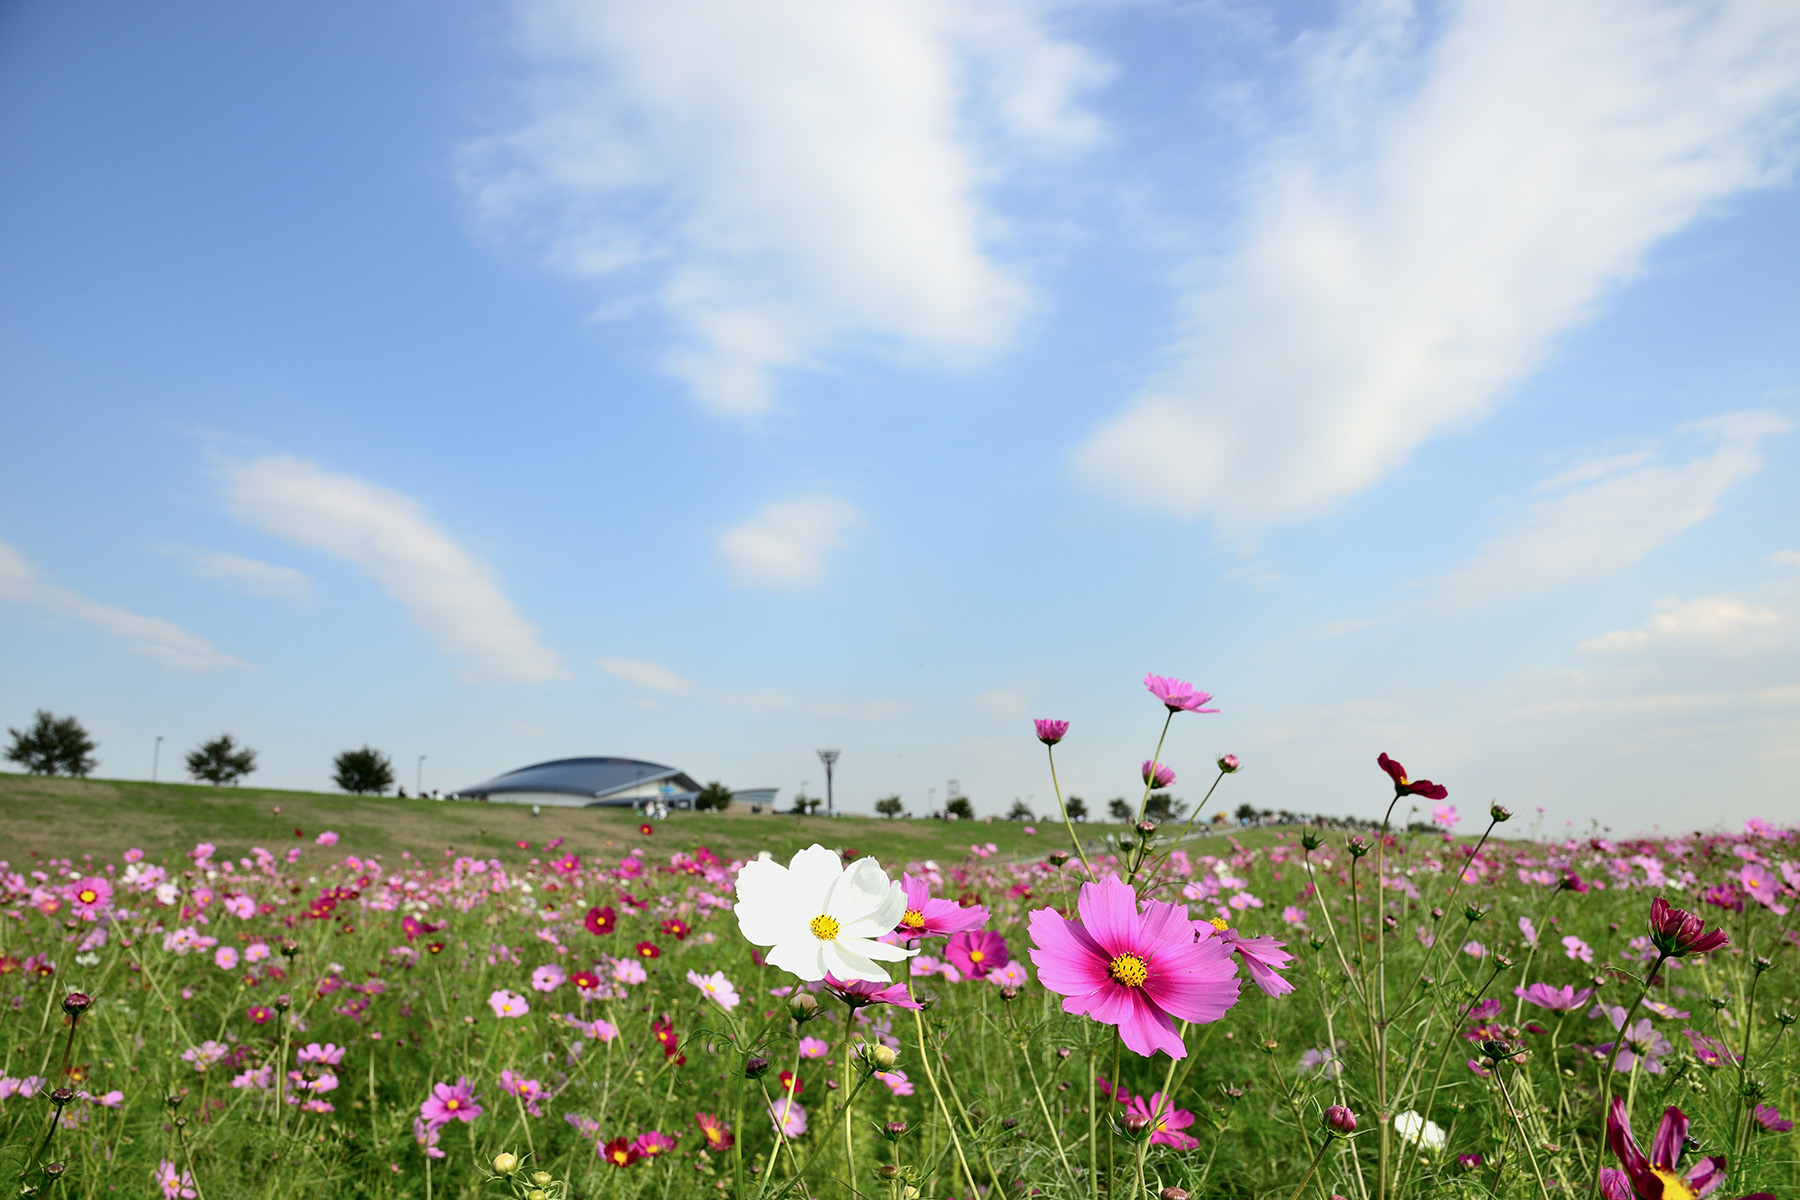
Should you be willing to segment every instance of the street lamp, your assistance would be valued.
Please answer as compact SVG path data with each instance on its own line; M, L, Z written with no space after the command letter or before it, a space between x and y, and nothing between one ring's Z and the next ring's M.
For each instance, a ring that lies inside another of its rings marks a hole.
M416 767L415 788L417 795L422 797L423 793L422 788L422 766L428 755L422 754L418 756Z
M152 783L156 782L158 777L160 750L160 744L164 739L164 735L156 735L153 749L153 760Z
M817 750L817 755L825 767L827 778L827 816L835 817L835 808L833 788L833 774L834 766L840 755L840 750Z

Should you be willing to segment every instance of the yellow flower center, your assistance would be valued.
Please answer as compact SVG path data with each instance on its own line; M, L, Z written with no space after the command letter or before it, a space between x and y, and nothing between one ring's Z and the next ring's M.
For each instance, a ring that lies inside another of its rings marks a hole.
M1695 1194L1685 1179L1671 1171L1652 1168L1652 1173L1663 1182L1662 1194L1663 1200L1695 1200Z
M821 915L811 920L809 927L812 934L821 941L829 941L834 940L838 937L840 929L839 921L828 915Z
M1226 932L1229 927L1228 921L1223 918L1213 918L1209 921L1217 931L1221 933Z
M976 949L969 951L969 956L971 961L978 964L983 961L985 956L983 951Z
M79 894L79 899L84 903L94 903L98 898L97 893L91 889L83 889Z
M1128 987L1137 987L1143 985L1147 978L1147 966L1141 958L1132 954L1124 954L1114 958L1109 967L1109 973L1114 980Z
M455 1099L451 1099L446 1102L446 1109L453 1111L460 1107L460 1102Z
M925 922L922 912L917 909L908 908L904 913L900 923L902 927L915 930L924 928Z

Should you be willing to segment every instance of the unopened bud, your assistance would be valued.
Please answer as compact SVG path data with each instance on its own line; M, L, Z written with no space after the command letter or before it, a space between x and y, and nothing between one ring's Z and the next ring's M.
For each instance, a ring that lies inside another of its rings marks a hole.
M1512 815L1511 811L1503 805L1494 802L1490 807L1490 816L1493 822L1501 823L1510 819Z
M1151 1119L1147 1114L1131 1113L1124 1118L1123 1124L1127 1133L1134 1137L1140 1136L1148 1130L1151 1124Z
M883 1129L890 1138L898 1138L904 1136L908 1130L906 1122L899 1120L887 1122Z
M301 948L298 942L290 938L283 940L279 948L281 954L291 960L300 952Z
M44 1165L43 1170L43 1174L50 1179L56 1179L61 1177L66 1171L66 1165L60 1162L52 1162Z
M1310 830L1302 832L1301 842L1305 850L1309 851L1317 849L1322 844L1322 840L1317 834Z
M51 1092L49 1097L53 1105L59 1109L74 1100L74 1092L66 1087L58 1087Z
M1753 959L1752 964L1754 970L1758 975L1771 969L1774 965L1771 959L1765 956L1759 955Z
M1794 1023L1796 1017L1793 1012L1786 1010L1781 1010L1776 1013L1776 1019L1778 1023L1785 1027Z
M66 995L62 1002L63 1010L71 1016L78 1016L85 1011L92 1003L91 997L83 992L76 991Z
M1514 1050L1507 1042L1493 1039L1481 1041L1480 1046L1482 1054L1495 1062L1504 1061L1512 1057Z
M1365 839L1358 835L1350 838L1347 843L1347 848L1352 857L1358 859L1367 855L1371 848Z
M890 1180L896 1178L899 1173L899 1167L892 1163L885 1163L879 1167L877 1173L881 1178Z
M1003 1001L1011 1001L1017 998L1019 994L1019 989L1016 985L1008 983L1004 985L1000 988L1000 994Z
M745 1076L752 1079L758 1078L768 1071L770 1064L768 1059L758 1056L753 1056L745 1062L744 1072Z
M1171 1185L1162 1189L1159 1195L1159 1200L1189 1200L1189 1192L1179 1187Z
M273 1006L278 1012L285 1013L291 1008L292 1003L290 995L286 993L280 993L274 999Z
M1157 828L1157 824L1151 820L1147 819L1138 822L1135 827L1139 835L1146 839L1153 835Z
M503 1152L495 1156L492 1163L494 1172L499 1175L510 1175L515 1171L518 1165L518 1161L515 1155Z
M1354 1113L1344 1106L1332 1105L1324 1111L1324 1123L1329 1130L1345 1134L1354 1132L1357 1127L1357 1119Z
M795 1021L803 1023L810 1020L819 1015L819 1006L817 1001L811 994L801 993L792 998L789 1003L789 1010L792 1017Z
M1066 864L1071 856L1068 852L1059 850L1053 852L1049 855L1047 860L1051 866L1059 868Z
M1239 769L1241 764L1239 758L1234 754L1225 754L1217 760L1218 769L1225 774L1234 773Z
M1501 971L1511 969L1514 965L1514 961L1506 955L1497 953L1493 956L1495 965L1497 971Z
M1472 923L1477 922L1485 915L1485 911L1480 905L1473 903L1469 903L1464 907L1463 914L1468 922Z
M533 1172L531 1178L532 1182L539 1187L546 1187L554 1181L553 1176L548 1172L540 1170Z
M880 1043L865 1043L861 1055L875 1070L889 1070L897 1063L897 1054L892 1048Z

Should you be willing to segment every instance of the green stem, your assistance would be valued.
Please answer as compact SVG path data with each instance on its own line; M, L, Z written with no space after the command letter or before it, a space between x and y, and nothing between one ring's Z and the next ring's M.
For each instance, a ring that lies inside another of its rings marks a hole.
M1087 858L1082 844L1075 831L1061 793L1054 762L1054 745L1046 743L1049 765L1053 786L1060 812L1075 850L1090 880L1096 879L1092 866Z

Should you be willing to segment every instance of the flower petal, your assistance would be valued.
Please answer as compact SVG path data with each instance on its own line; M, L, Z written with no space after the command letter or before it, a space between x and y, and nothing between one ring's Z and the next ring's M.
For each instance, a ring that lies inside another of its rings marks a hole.
M829 973L841 980L862 980L881 983L890 983L890 976L880 966L841 941L820 942L820 955ZM859 945L879 945L875 943L859 941Z
M1066 919L1052 909L1046 908L1029 913L1029 932L1033 945L1029 955L1038 969L1038 981L1052 991L1067 996L1085 996L1112 983L1107 970L1109 959L1080 925ZM1065 1006L1066 1011L1077 1012L1081 1010Z
M802 937L789 939L774 945L766 957L769 963L806 981L815 982L823 979L827 970L827 963L820 949L827 944L809 935Z
M1078 910L1082 924L1088 934L1110 958L1126 952L1141 951L1141 925L1135 892L1115 875L1094 883L1084 883L1079 891Z

